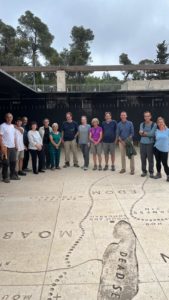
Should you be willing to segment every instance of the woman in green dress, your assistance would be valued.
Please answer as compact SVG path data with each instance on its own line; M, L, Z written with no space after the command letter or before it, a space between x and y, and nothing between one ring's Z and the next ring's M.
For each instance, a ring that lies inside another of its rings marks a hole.
M60 161L60 152L61 138L61 134L58 130L58 125L57 123L53 123L52 127L52 131L50 135L50 141L49 146L51 162L51 168L52 170L56 169L60 169L59 165Z

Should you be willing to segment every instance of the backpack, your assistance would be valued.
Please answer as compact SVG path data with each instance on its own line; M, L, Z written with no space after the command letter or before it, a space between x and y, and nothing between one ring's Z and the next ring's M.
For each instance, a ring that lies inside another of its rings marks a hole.
M151 131L154 126L155 124L153 121L151 125ZM145 127L145 122L143 122L143 130Z
M153 121L151 125L151 131L154 126L155 124ZM145 122L143 122L143 131L145 127ZM155 136L152 138L154 139L154 143L153 144L155 143ZM148 138L151 139L151 137Z

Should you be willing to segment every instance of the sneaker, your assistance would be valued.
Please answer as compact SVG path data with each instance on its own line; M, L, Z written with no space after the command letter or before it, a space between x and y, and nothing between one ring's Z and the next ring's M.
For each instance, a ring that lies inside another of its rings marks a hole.
M135 172L133 171L135 170L131 170L130 175L134 175Z
M96 164L93 168L93 171L97 170L97 165Z
M154 174L152 173L150 173L149 177L152 178L154 178Z
M102 170L107 171L108 169L108 165L105 165L104 169Z
M147 175L146 171L145 173L144 171L141 175L141 177L146 177Z
M163 177L162 176L161 173L157 173L153 178L155 179L159 179Z
M84 171L87 171L88 169L88 167L84 167Z
M118 173L122 174L126 172L126 170L124 169L120 169L122 170Z
M2 180L4 183L10 183L10 179L8 178L6 178Z
M28 174L24 173L26 172L20 171L19 170L18 175L22 176L26 176Z
M12 180L20 180L21 178L16 175L14 175L9 178Z
M70 167L70 163L68 162L67 161L63 167L64 168Z
M56 168L57 170L61 170L60 166L57 166Z
M100 165L99 164L98 170L101 171L102 170L102 166Z
M111 171L115 171L115 166L113 164L111 167Z
M78 164L74 164L74 167L79 168L79 165Z

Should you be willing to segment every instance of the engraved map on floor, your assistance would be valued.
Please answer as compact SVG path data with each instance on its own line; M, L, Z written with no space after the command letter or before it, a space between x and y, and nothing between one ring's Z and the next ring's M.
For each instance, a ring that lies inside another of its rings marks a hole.
M132 176L127 172L123 175L119 174L120 165L117 165L117 171L92 171L91 169L86 172L72 167L55 171L46 170L46 174L34 175L30 173L20 182L13 182L9 185L0 184L0 300L110 300L114 299L127 300L160 300L169 299L169 185L165 180L164 173L162 179L156 180L140 177L139 157L137 157L137 167L136 174Z

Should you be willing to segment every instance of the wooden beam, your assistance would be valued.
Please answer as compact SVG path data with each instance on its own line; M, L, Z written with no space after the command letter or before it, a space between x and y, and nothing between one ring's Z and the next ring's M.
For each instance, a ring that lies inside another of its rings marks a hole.
M8 73L19 73L44 72L49 73L54 72L54 73L60 70L64 70L66 72L96 72L94 71L98 72L119 71L127 71L125 72L132 71L169 71L169 64L152 64L148 65L95 65L75 66L40 66L36 67L26 66L0 66L0 69Z

